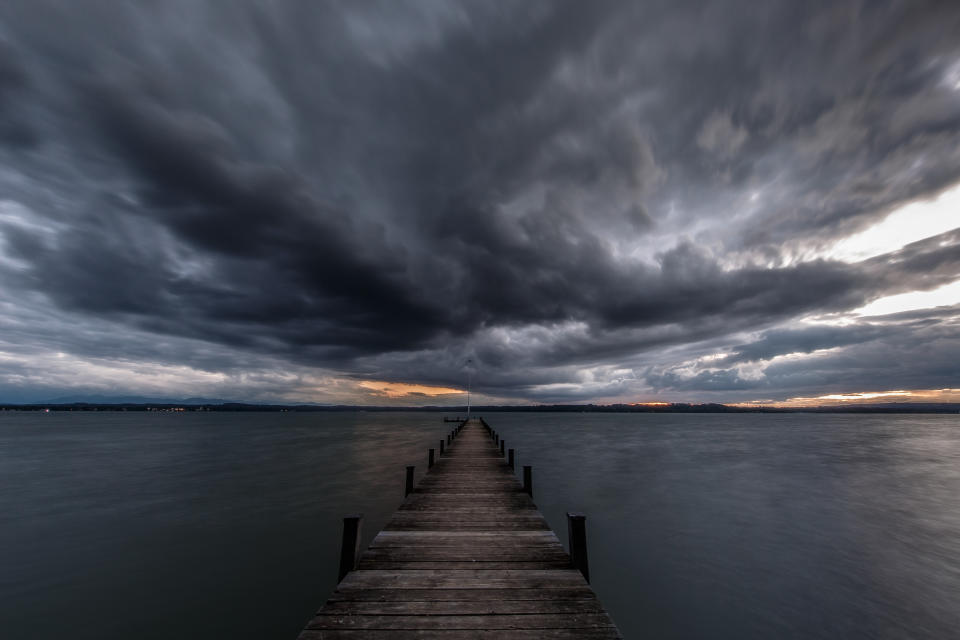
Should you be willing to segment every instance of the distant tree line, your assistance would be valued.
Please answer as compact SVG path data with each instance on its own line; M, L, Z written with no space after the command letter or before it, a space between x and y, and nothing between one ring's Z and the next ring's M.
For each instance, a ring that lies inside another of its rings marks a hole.
M797 407L739 406L714 403L692 404L686 403L663 404L612 404L606 405L582 404L498 405L473 406L470 411L474 415L493 412L555 412L578 413L844 413L960 413L960 403L893 403L870 405L861 404ZM466 415L466 406L425 406L415 407L393 406L258 404L248 403L186 404L79 403L64 404L0 404L0 411L135 411L190 412L206 411L215 412L433 412Z

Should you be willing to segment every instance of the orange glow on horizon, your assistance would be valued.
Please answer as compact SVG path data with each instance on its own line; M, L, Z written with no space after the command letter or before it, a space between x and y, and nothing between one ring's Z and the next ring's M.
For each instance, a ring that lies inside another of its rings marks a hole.
M960 389L954 388L938 389L899 390L871 391L829 394L811 397L795 397L784 400L759 400L736 403L731 403L731 406L753 407L758 406L783 407L795 407L814 406L828 404L852 404L865 403L873 401L888 402L946 403L955 402L960 402Z
M383 381L363 381L358 385L363 388L385 396L389 398L400 398L413 395L422 395L431 397L464 393L464 390L434 386L415 384L387 382Z
M650 401L652 402L642 402L630 403L630 406L668 406L672 403L666 402L656 402Z

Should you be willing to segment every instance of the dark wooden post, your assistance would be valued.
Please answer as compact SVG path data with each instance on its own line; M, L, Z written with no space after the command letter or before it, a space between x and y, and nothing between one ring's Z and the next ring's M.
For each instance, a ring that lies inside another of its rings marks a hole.
M527 493L532 497L533 493L532 482L532 466L528 465L523 465L523 490Z
M443 455L444 453L444 440L442 439L440 440L440 444L439 451L440 455Z
M500 452L501 456L503 456L505 452L505 440L501 440L500 443Z
M409 495L413 490L414 478L414 474L415 466L406 466L405 496L405 497Z
M360 542L360 533L363 516L362 514L351 514L343 518L343 532L340 561L338 584L350 572L357 569L359 560Z
M515 463L515 449L511 448L508 451L508 463L512 470L516 470Z
M572 566L580 571L589 585L590 581L585 527L585 515L580 513L567 512L569 546Z
M433 467L434 465L435 453L435 449L431 448L428 451L428 469Z
M449 446L451 443L452 436L448 434L446 437L446 444Z

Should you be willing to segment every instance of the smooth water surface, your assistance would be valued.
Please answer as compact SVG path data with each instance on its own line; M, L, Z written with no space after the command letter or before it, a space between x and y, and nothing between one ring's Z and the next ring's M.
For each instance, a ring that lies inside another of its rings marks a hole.
M492 413L487 419L534 469L535 500L561 538L565 538L565 510L586 512L593 586L626 638L949 638L960 625L960 416ZM402 498L404 464L426 465L426 449L450 430L435 413L6 413L0 414L0 629L4 638L293 638L334 586L342 515L365 512L365 543L379 530Z

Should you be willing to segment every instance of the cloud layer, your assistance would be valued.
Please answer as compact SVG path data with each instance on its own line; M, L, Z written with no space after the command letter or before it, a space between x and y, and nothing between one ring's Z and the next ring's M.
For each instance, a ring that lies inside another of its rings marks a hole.
M473 358L477 388L490 399L535 401L771 398L883 388L942 388L959 375L956 308L865 320L850 312L886 295L939 288L960 278L960 231L953 230L859 262L828 258L830 247L914 200L932 197L960 180L960 10L947 2L731 3L510 2L228 3L13 2L0 6L0 360L0 399L38 399L60 390L189 392L241 399L377 401L369 381L463 387L466 359Z

